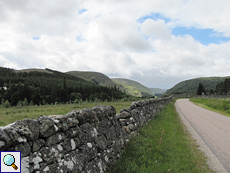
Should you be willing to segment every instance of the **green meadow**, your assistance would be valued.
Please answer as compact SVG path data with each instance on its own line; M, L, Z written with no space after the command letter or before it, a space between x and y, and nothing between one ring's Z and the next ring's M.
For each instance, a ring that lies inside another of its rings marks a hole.
M94 103L96 102L91 103L87 102L83 102L82 104L64 104L52 105L36 106L32 106L12 107L8 108L0 107L0 126L4 126L15 121L20 120L27 118L34 119L42 115L44 116L53 115L63 115L73 110L75 110L85 108L91 108L98 105L114 106L118 114L122 108L128 108L132 102L133 101L120 101L118 102L110 102Z
M191 101L199 106L200 106L207 109L221 114L226 116L230 117L230 98L190 98L190 102Z

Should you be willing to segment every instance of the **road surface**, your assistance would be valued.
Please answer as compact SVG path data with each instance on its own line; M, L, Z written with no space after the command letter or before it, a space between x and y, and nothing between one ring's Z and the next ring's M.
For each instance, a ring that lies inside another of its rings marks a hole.
M200 150L204 152L207 156L210 167L217 172L230 172L230 118L214 112L205 109L195 105L187 99L178 99L175 104L176 109L185 125L187 126L189 131L194 139L196 140Z

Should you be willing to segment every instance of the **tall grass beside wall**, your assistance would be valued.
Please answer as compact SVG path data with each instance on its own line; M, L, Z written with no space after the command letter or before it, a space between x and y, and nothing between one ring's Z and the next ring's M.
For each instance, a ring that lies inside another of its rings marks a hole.
M203 107L204 108L209 109L209 110L217 112L226 116L230 117L230 98L190 98L190 102L191 101L199 106Z
M206 159L203 155L201 151L198 150L194 140L190 136L186 130L185 126L182 123L174 107L175 100L169 104L158 114L154 118L149 124L141 128L139 132L139 136L130 139L130 142L128 143L120 157L107 172L110 173L143 173L176 172L174 173L183 172L199 173L202 172L212 172L208 167L206 163Z
M75 110L85 108L91 108L98 105L114 106L118 114L122 108L128 108L132 102L133 101L120 101L118 102L108 102L94 103L96 102L91 103L87 102L83 102L82 104L66 104L52 105L36 106L32 106L12 107L6 108L0 106L0 126L4 126L9 124L18 120L21 120L26 118L35 119L42 115L44 116L53 115L63 115L73 110Z

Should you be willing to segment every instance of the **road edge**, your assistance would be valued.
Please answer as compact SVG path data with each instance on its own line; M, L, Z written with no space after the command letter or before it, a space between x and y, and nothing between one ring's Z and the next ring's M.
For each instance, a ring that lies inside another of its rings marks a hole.
M189 132L191 134L192 138L196 140L196 144L200 147L197 148L200 150L205 154L207 158L207 162L211 169L219 173L228 173L221 163L218 159L212 152L196 131L190 124L185 117L179 108L178 109L177 102L179 99L175 102L175 104L174 105L179 116Z

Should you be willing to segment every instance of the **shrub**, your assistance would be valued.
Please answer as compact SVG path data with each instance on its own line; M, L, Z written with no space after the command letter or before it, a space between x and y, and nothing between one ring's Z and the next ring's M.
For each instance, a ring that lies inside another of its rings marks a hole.
M23 102L23 106L28 106L28 101L26 97Z
M4 99L2 99L1 103L4 108L4 103L5 103Z
M34 106L34 103L31 99L30 104L30 106Z
M10 104L8 100L6 100L6 102L4 104L5 107L8 108L10 107Z
M77 99L75 99L74 102L76 104L80 101Z
M21 100L19 100L19 102L17 104L18 107L21 107L23 104Z

